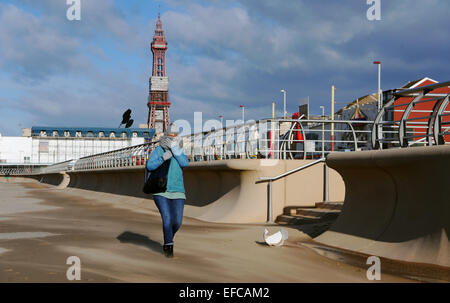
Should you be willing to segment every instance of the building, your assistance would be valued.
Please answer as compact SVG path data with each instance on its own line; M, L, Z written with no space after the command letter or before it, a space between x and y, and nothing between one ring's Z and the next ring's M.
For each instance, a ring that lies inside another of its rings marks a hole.
M416 140L421 140L425 141L428 119L435 105L440 106L439 102L432 98L437 95L446 95L450 94L450 87L443 87L429 92L427 93L432 96L427 96L414 105L413 111L408 116L409 121L406 122L406 131L410 136L414 136ZM396 109L392 112L388 112L386 119L388 121L401 121L403 113L414 98L410 97L402 97L395 100L394 105ZM409 86L403 88L415 88L440 83L437 81L426 77L409 83ZM442 122L447 123L444 125L448 125L450 120L450 104L445 110L446 116L442 117ZM446 133L444 141L446 142L450 142L450 136L449 127L443 129ZM385 102L387 102L391 93L398 90L392 90L388 92ZM424 101L428 99L429 101Z
M77 127L35 127L22 129L22 137L0 137L0 165L13 164L13 165L22 164L47 165L114 150L136 145L143 144L151 140L154 134L154 129L140 128L119 128Z
M156 28L151 46L151 50L153 54L153 62L152 75L149 82L149 90L148 105L149 109L148 122L148 127L156 129L156 133L161 133L165 131L170 123L169 110L170 105L168 92L169 80L166 74L166 67L165 54L167 50L167 44L161 22L160 15L158 15L158 19L156 24Z
M359 98L353 101L335 113L338 120L358 120L358 118L369 121L374 121L378 112L378 94L371 94ZM433 109L436 102L425 102L414 105L414 111L410 114L409 118L414 119L415 124L411 123L408 124L407 132L417 136L425 135L426 126L420 124L428 121L428 117ZM394 92L407 89L411 89L424 86L438 83L438 81L425 77L414 81L411 81L399 88L383 91L383 104L386 104L392 97ZM400 97L394 103L395 109L388 112L384 118L384 121L400 121L407 106L414 98ZM445 87L436 90L430 93L450 94L450 87ZM358 133L358 140L365 141L370 138L370 133ZM362 125L356 130L369 131L371 126L366 125ZM336 140L347 140L350 138L344 138L338 132ZM395 135L395 127L389 130ZM338 147L345 148L344 144L338 144ZM446 136L446 141L450 140L450 136ZM444 121L448 121L448 117L444 117ZM425 119L417 119L423 117Z
M32 137L6 136L0 136L0 165L11 164L26 164L31 163L32 147Z

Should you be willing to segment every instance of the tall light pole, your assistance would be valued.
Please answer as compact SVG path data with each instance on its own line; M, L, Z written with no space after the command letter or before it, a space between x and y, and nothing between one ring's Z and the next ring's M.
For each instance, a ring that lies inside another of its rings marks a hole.
M334 120L334 113L335 95L335 87L336 86L332 85L332 90L331 95L332 93L331 100L331 120ZM334 123L331 123L331 151L334 151Z
M378 112L380 112L382 107L382 101L381 80L381 62L379 61L374 61L373 63L376 65L378 65L378 93L377 91L378 97ZM378 133L382 134L382 124L380 124L376 127L378 128ZM380 144L380 148L382 148L383 144L381 142ZM382 118L383 120L383 117Z
M287 90L283 89L280 91L283 93L284 97L284 106L283 119L286 119L286 113L287 115L286 108L286 91Z
M322 158L324 158L324 124L322 121ZM325 117L324 110L324 106L320 106L320 107L322 110L322 119L323 121Z
M222 129L223 127L223 116L221 115L219 115L219 117L221 124Z
M240 106L242 109L242 119L244 125L245 123L245 106L244 105L240 105Z
M379 61L374 61L373 64L378 65L378 92L377 90L378 96L378 111L380 111L382 106L381 93L382 95L381 88L381 62Z

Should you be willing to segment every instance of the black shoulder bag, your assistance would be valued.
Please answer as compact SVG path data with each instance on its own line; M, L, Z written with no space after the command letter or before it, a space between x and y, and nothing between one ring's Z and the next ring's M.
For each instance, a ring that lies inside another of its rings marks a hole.
M142 191L146 194L151 194L165 192L167 187L167 180L169 167L171 158L162 163L158 168L152 171L148 171L146 168L146 180Z

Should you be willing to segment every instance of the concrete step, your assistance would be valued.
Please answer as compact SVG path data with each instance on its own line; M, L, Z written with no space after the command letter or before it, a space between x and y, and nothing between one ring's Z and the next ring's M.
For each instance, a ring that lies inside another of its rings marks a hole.
M316 203L316 207L309 207L293 206L285 207L282 215L278 216L276 220L277 224L300 225L318 223L335 220L341 212L342 204L344 203L334 202L319 202L321 203Z
M324 209L338 210L342 210L343 204L345 203L341 202L319 202L315 204L316 209L317 208Z
M307 224L318 223L322 221L322 219L316 217L302 216L281 215L277 217L276 222L276 223L284 225L300 225Z
M283 214L286 215L296 215L297 213L297 209L307 209L316 208L313 206L288 206L283 209Z
M307 216L318 218L330 218L328 219L336 218L338 217L341 211L339 210L326 209L316 208L312 208L308 209L298 208L297 211L296 215Z
M329 213L340 213L340 209L323 208L313 207L304 207L294 206L284 207L283 214L293 216L298 215L303 215L319 217L325 215Z

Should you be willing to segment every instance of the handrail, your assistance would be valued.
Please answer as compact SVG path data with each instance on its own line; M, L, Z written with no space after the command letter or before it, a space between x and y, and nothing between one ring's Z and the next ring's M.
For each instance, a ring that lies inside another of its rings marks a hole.
M260 177L260 180L255 182L255 184L267 182L271 181L275 181L282 178L286 177L292 174L307 168L315 165L322 162L325 162L326 158L321 158L319 159L314 161L284 173L275 177Z
M373 125L371 139L373 149L383 149L386 144L388 148L394 145L401 147L408 147L420 142L429 146L446 144L445 139L445 135L442 131L444 113L450 104L450 95L448 91L444 93L432 93L435 89L450 87L450 81L446 82L393 91L392 96L379 111ZM423 110L415 109L415 105L427 102L435 102L431 109L425 111ZM405 106L400 120L394 121L383 121L383 119L394 120L394 115L393 111L403 111L394 109L401 106ZM416 134L419 123L426 125L426 131L421 135ZM396 101L405 97L410 97L414 99L410 102L399 104L395 104ZM412 116L413 113L424 112L431 113L427 116ZM416 122L419 120L429 120L422 122ZM384 127L387 125L394 125L391 127ZM422 137L425 139L415 140ZM388 113L393 116L387 115Z
M317 160L279 175L274 177L260 177L260 180L255 182L255 184L261 183L268 182L268 199L267 220L267 224L273 224L273 213L272 208L273 210L272 195L272 182L288 176L292 174L307 168L315 165L319 163L325 162L326 158L321 158ZM325 200L328 200L328 172L327 167L325 164L324 178Z
M419 92L422 91L431 91L439 88L446 87L450 87L450 81L446 82L445 82L428 85L424 86L420 86L415 88L406 89L394 92L393 94L397 96L407 96L413 93Z
M187 134L180 136L181 138L194 137L201 135L204 135L214 133L221 133L219 132L225 133L231 129L239 129L243 127L248 127L255 125L270 122L297 122L301 121L303 123L337 123L346 124L350 123L367 124L373 124L375 121L371 121L357 120L359 121L351 120L341 120L319 119L321 120L313 119L294 119L288 118L284 119L278 118L267 118L254 121L250 121L243 124L238 124L229 126L225 126L221 128L213 129L204 131L200 131L195 133Z

